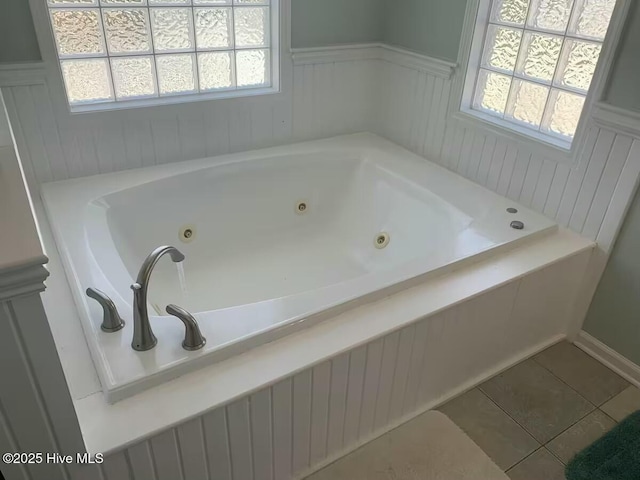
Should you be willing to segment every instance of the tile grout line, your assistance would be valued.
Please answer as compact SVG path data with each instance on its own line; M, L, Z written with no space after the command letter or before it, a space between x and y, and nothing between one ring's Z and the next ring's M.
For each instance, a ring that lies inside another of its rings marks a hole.
M598 409L600 406L592 402L585 397L579 392L565 381L559 377L553 372L548 368L535 359L535 357L531 357L531 361L532 360L539 366L551 374L555 378L563 384L569 388L575 393L588 403L594 407L594 409Z
M519 422L495 401L482 389L482 385L497 376L492 377L476 387L480 393L517 425L539 445L534 451L528 454L504 470L505 473L511 470L542 449L544 449L564 466L567 465L547 446L552 442L582 421L597 411L614 422L617 426L618 422L600 408L618 396L632 384L630 384L621 392L617 393L600 404L592 402L586 398L579 392L548 368L537 360L535 355L515 365L511 368L531 360L550 374L554 378L567 387L594 408L579 418L570 425L544 443L540 442L526 427ZM542 353L548 349L547 349L537 355ZM609 368L604 365L605 368Z
M534 451L527 455L515 464L504 471L504 473L508 473L510 471L514 469L528 459L541 450L545 450L550 451L544 446L546 445L542 445L535 449ZM551 452L548 453L552 454Z
M502 412L517 425L539 445L535 450L504 470L505 472L509 470L518 464L544 446L522 425L507 412L490 397L478 386L477 388L479 392L483 395Z
M630 386L633 386L628 381L621 377L606 366L597 360L593 359L599 364L606 368L609 371L623 380L628 384L625 389L609 398L600 404L595 403L590 401L574 388L548 368L537 360L535 357L543 353L553 347L549 347L549 348L529 358L532 360L538 365L545 369L552 375L576 393L585 400L592 405L594 405L596 409L598 409L611 400L617 396L625 390ZM570 343L570 345L576 348L574 344Z
M482 390L481 390L479 385L478 390L492 403L509 418L515 423L522 428L524 432L528 434L532 438L539 444L538 448L505 470L505 473L529 457L542 448L545 449L564 466L565 464L554 452L547 447L548 444L597 410L598 410L597 406L596 408L580 418L578 420L544 443L542 443L528 431L524 425L522 425Z
M547 448L548 445L560 436L597 411L599 411L614 422L617 426L618 422L603 411L601 407L614 398L618 396L621 392L618 393L603 402L599 405L590 401L552 371L536 359L536 356L530 357L535 363L550 373L551 375L569 388L595 408L562 431L547 441L543 446L556 458L564 465L566 465L563 460L559 458L551 448ZM595 360L609 370L608 367ZM612 370L611 372L615 374ZM625 389L629 387L625 387Z
M579 396L589 404L594 407L591 411L581 417L559 433L544 443L542 443L530 432L529 432L525 426L521 424L497 403L486 393L482 389L482 385L497 376L492 377L476 387L482 394L486 397L512 420L518 425L530 436L543 447L544 447L571 428L597 410L601 408L590 401L583 396L572 387L535 359L535 355L529 358L513 366L512 368L531 360L548 372L555 378ZM538 354L542 353L549 349L546 349ZM603 405L610 400L610 399L603 403Z

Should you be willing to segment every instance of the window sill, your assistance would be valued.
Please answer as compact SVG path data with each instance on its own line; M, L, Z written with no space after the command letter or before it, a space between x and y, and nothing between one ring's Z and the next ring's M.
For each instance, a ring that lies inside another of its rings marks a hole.
M135 109L166 105L173 105L186 103L201 102L213 100L234 99L241 99L276 94L280 93L280 89L274 85L270 87L256 88L241 88L216 92L169 96L133 100L117 102L109 102L73 105L69 107L71 114L77 114L118 110Z
M554 160L564 163L573 163L575 158L573 147L578 143L576 137L572 143L566 141L542 134L535 135L536 132L509 122L475 111L465 109L453 113L451 118L469 127L486 131L508 140L516 142Z

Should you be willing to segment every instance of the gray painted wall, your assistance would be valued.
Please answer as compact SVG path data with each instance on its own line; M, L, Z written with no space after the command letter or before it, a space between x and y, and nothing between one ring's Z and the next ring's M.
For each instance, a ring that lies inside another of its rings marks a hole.
M589 311L584 328L589 333L636 364L640 365L640 190L635 197ZM610 81L606 98L607 102L620 107L640 111L640 38L640 5L636 2L632 7L626 29Z
M467 0L387 0L385 9L384 42L403 47L431 56L447 60L456 61L459 47Z
M301 48L350 43L364 43L382 40L384 28L384 8L386 0L292 0L292 47ZM40 54L27 0L0 0L0 63L5 63L40 60Z
M640 365L640 191L638 191L633 202L587 316L584 329L589 333L636 364Z
M18 62L25 61L37 61L41 59L40 53L30 12L27 0L0 0L0 63Z
M640 2L633 2L626 29L610 81L607 96L606 95L607 102L620 107L640 111L640 6Z
M384 27L384 8L387 0L292 0L292 47L297 48L303 48L350 43L364 43L382 40Z
M13 145L9 124L4 105L3 98L0 92L0 147Z

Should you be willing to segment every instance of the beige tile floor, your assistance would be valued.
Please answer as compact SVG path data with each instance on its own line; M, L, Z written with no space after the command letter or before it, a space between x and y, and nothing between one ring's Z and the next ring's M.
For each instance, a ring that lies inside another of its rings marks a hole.
M502 468L512 480L564 480L564 467L575 454L598 439L628 415L640 409L640 390L571 344L562 342L519 364L438 408L446 414Z
M599 438L628 415L640 409L640 390L571 344L564 342L553 346L530 359L519 364L438 408L463 430L506 474L511 480L564 480L564 466L578 452ZM380 438L380 443L402 434L404 428L417 427L420 421L420 417ZM334 475L336 469L328 470L331 466L313 476L321 479L324 473ZM370 454L369 444L350 456ZM400 475L397 480L412 480L420 476ZM399 451L393 454L403 457L403 453Z

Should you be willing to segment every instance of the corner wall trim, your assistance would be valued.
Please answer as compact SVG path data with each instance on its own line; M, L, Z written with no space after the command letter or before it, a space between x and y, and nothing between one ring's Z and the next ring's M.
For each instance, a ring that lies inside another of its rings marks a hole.
M574 344L586 353L602 363L640 389L640 367L631 361L583 330Z
M592 115L593 121L599 126L604 128L622 132L636 138L640 139L640 112L631 111L602 102L598 102L594 107Z
M49 271L43 266L48 262L48 258L43 255L30 262L1 270L0 271L0 301L5 301L20 296L43 291L45 290L44 280L49 276Z
M293 62L295 66L361 60L383 60L401 66L424 72L447 79L451 78L455 71L457 64L425 55L401 48L381 43L369 43L365 44L343 45L337 46L291 49Z

